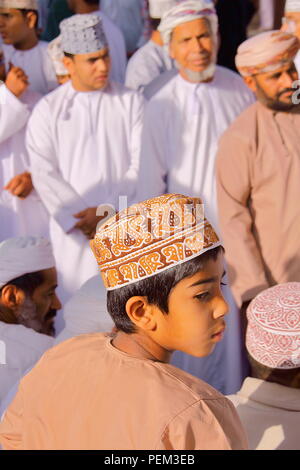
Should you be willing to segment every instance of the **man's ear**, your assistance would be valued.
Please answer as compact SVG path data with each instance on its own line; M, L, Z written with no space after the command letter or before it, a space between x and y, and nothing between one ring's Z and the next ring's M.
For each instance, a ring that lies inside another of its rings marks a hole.
M65 67L68 71L70 76L71 76L74 70L74 59L73 59L69 57L64 56L63 61L63 63Z
M30 29L36 29L38 25L37 14L35 12L31 11L26 14L26 18L27 24Z
M243 78L246 85L250 88L252 92L256 93L257 91L257 86L255 78L252 76L248 76Z
M128 316L134 325L140 329L145 331L153 331L156 327L156 321L154 313L154 306L149 304L146 297L140 296L134 296L129 299L126 304L126 312Z
M1 297L1 301L4 306L12 310L15 310L23 303L25 299L25 295L24 291L13 285L9 284L2 288Z

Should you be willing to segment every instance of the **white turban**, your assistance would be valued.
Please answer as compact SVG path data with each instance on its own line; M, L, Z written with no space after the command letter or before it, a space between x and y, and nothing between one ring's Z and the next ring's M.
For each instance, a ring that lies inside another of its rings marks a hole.
M285 11L286 12L300 12L300 0L286 0Z
M25 274L47 269L55 267L55 260L52 251L51 245L49 241L43 238L29 237L10 238L0 243L0 288L1 288L10 281Z
M151 18L158 18L156 19L162 18L163 15L177 3L178 3L178 0L149 0L149 13Z
M24 9L29 10L34 10L38 11L38 1L36 0L0 0L0 8Z
M161 33L164 44L168 44L170 41L171 34L174 28L179 25L188 22L201 18L207 18L210 23L214 37L217 36L218 28L218 18L214 7L214 3L210 0L185 0L180 2L175 6L166 12L163 16L160 24L158 28L159 32Z
M64 54L62 49L61 40L61 35L60 35L48 44L48 53L52 61L55 71L56 75L60 76L64 76L69 74L68 70L65 67L63 63Z
M299 49L299 41L296 36L290 34L282 31L275 30L261 33L245 41L239 46L235 60L236 66L241 75L245 76L251 76L261 73L265 73L274 71L288 63L293 61Z

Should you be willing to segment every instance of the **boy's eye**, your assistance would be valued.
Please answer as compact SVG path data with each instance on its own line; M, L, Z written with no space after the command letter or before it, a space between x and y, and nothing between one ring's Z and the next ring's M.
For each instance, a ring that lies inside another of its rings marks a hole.
M227 283L221 282L221 286L227 286Z
M195 296L198 299L204 301L202 300L207 300L209 298L210 294L209 292L204 292L200 294Z

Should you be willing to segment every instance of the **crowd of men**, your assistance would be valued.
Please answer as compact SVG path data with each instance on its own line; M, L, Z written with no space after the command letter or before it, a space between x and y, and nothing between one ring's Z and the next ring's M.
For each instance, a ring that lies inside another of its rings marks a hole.
M209 0L0 0L0 240L0 416L0 444L6 449L300 449L296 429L300 419L300 209L298 204L300 173L300 98L299 87L300 57L300 0L287 0L281 29L267 29L247 38L247 26L259 2L239 1L244 20L236 31L238 45L222 25L225 2ZM224 44L232 42L233 49L224 54ZM146 428L140 433L141 416Z

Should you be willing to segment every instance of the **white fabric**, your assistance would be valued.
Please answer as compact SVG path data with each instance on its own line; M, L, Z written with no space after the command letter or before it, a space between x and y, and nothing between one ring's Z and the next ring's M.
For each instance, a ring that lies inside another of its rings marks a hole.
M286 0L285 8L285 12L300 12L300 0Z
M169 9L173 7L176 2L176 0L149 0L149 13L151 18L153 18L157 19L162 17L164 13L166 13Z
M299 51L296 56L294 60L295 65L298 72L300 78L300 51Z
M0 321L0 346L2 353L0 359L0 408L1 402L13 386L21 379L25 372L37 362L45 351L53 346L53 339L49 336L36 332L32 329L19 325L7 324Z
M76 14L60 22L60 26L62 46L63 51L72 54L88 54L107 48L107 39L104 33L101 18L99 22L99 15L95 14Z
M141 91L156 78L161 74L168 70L174 69L174 63L168 54L165 48L157 44L150 39L146 44L137 51L131 58L128 63L126 74L126 80L125 84L130 88Z
M215 76L212 82L195 84L186 81L178 74L173 78L147 103L145 112L139 184L136 200L144 200L167 192L183 194L202 198L205 204L206 216L214 227L218 228L215 180L215 160L219 138L235 118L248 106L254 102L254 97L237 74L222 67L217 67ZM229 289L225 288L226 296L231 306L231 314L226 318L230 325L223 341L210 357L199 360L179 353L175 354L176 361L174 364L203 379L223 392L232 393L227 390L237 390L241 380L241 369L239 316Z
M260 0L259 5L260 22L260 26L262 30L272 30L274 27L274 0Z
M110 203L118 209L118 194L128 195L129 201L135 189L139 161L140 137L142 122L143 98L138 94L114 82L104 91L81 93L74 90L72 83L68 82L40 101L33 112L29 122L27 140L34 184L50 214L50 233L60 278L59 284L63 290L58 292L63 302L79 288L87 280L99 272L87 239L78 229L72 229L78 221L73 215L89 207L97 207L102 203Z
M64 55L62 48L61 39L61 35L57 37L48 44L48 52L53 63L54 68L57 76L65 76L69 74L68 70L66 68L63 63Z
M47 50L48 43L40 40L37 45L31 49L23 51L15 49L12 45L7 45L3 44L2 48L4 53L6 73L9 69L9 63L11 62L14 66L22 68L28 77L29 81L29 87L28 89L39 93L43 95L48 93L56 88L58 85L56 78L55 71Z
M97 12L102 20L103 28L105 34L107 38L111 60L111 70L110 74L111 80L124 84L125 80L125 76L127 63L127 59L125 41L122 32L119 27L112 22L109 17L101 11Z
M132 53L136 50L140 41L143 31L143 20L141 12L143 5L143 0L101 0L101 11L105 13L122 31L125 39L126 47L127 51Z
M4 84L0 88L0 203L0 241L17 236L21 236L30 235L47 237L49 233L48 226L49 224L47 212L35 190L32 191L24 200L12 195L9 191L2 189L13 177L23 173L29 169L28 155L25 148L25 135L26 125L33 107L37 103L40 98L39 94L28 91L23 94L19 99L8 90Z
M218 30L218 18L215 10L213 1L207 0L185 0L176 5L164 14L159 25L158 30L161 34L164 44L169 44L172 30L181 24L201 18L207 18L211 26L213 34L216 38Z
M24 9L33 10L38 10L38 0L0 0L0 8Z
M78 335L97 332L110 332L114 326L114 322L108 313L106 303L107 292L104 286L100 275L98 274L87 281L74 295L66 304L63 311L63 316L65 323L65 329L59 334L54 343L57 344L65 340Z
M26 236L28 237L18 237L7 239L0 243L0 288L1 288L10 281L25 274L47 269L55 267L55 262L50 242L46 238L39 237Z
M297 431L300 427L300 390L275 383L268 382L253 378L247 377L240 391L235 395L227 396L235 406L247 434L250 449L255 450L300 450L299 435Z

